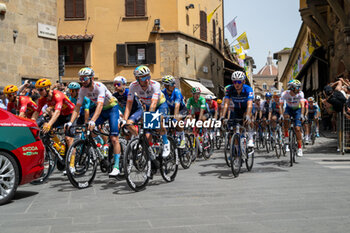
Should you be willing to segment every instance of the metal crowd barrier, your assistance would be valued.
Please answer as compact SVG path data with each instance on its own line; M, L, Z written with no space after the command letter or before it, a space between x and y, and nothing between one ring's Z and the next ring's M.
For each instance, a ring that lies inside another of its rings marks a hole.
M338 132L339 137L337 137L341 139L340 142L340 152L344 155L345 153L350 151L350 120L345 117L343 113L343 112L339 113L338 114L338 119L341 121L339 122L341 126L339 131Z

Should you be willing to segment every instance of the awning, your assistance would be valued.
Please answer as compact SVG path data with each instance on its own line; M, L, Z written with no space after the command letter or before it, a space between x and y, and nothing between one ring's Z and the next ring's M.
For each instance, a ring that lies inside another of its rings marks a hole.
M59 41L82 41L91 42L94 36L93 34L87 34L83 35L59 35L58 38Z
M204 86L204 85L197 81L186 79L181 79L192 88L195 87L199 87L201 91L201 95L203 96L205 95L209 95L209 94L213 96L215 96L213 92L212 92Z

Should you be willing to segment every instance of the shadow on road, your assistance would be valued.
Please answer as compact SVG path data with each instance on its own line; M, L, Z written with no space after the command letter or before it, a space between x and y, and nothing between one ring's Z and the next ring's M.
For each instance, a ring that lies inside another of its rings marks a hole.
M21 199L30 197L38 194L38 192L29 191L25 191L17 190L14 196L13 200L19 200Z
M224 170L214 170L210 171L200 172L198 173L202 176L206 176L210 175L212 176L216 176L220 179L233 179L234 177L231 171L231 169L226 166L228 168Z

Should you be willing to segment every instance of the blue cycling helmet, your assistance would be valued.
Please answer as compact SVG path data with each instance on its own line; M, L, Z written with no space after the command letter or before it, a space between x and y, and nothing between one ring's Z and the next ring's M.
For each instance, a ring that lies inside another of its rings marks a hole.
M74 89L72 90L78 89L82 88L81 87L79 83L75 82L71 82L68 86L69 89Z
M268 91L265 95L266 98L271 98L272 96L273 95L269 92Z

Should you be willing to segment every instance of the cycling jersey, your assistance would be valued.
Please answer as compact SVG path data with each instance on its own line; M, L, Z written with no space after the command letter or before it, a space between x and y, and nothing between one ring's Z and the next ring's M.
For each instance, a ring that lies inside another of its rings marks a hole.
M279 116L280 112L280 108L282 107L282 105L279 100L277 103L275 100L272 100L271 102L270 100L269 111L273 113L271 114L275 114L273 115L278 114Z
M91 91L89 87L82 87L79 92L77 103L82 105L85 96L89 98L91 101L97 105L99 103L103 103L103 110L106 110L112 108L117 105L117 101L115 98L103 83L99 82L94 82L93 90Z
M38 107L36 103L28 96L19 96L18 99L19 97L18 105L16 100L16 102L9 102L7 106L7 111L13 112L17 113L18 112L22 113L23 112L27 118L31 118L33 114L37 109Z
M218 110L218 105L216 101L214 100L213 99L211 104L208 103L209 109L210 111L214 111Z
M313 105L310 105L309 103L308 108L308 114L309 116L313 115L314 117L319 111L320 113L320 109L317 103L313 103Z
M170 110L174 111L175 107L175 104L180 103L180 109L183 109L185 107L185 103L182 95L180 90L177 88L174 89L171 95L172 96L169 96L166 90L166 88L165 87L162 91L166 99L166 101Z
M95 107L96 107L95 103L93 103L90 99L85 96L83 102L82 109L85 110L89 110L94 108ZM70 101L75 104L77 103L77 99L72 97L69 97Z
M237 91L233 85L230 85L230 86L226 88L225 98L228 98L233 102L234 106L234 110L242 109L246 110L248 101L252 101L254 99L254 95L253 91L251 87L245 84L244 83L243 88L240 94L237 93Z
M260 112L261 110L263 114L262 115L263 117L267 117L267 116L269 112L269 108L271 101L270 102L270 103L265 100L266 101L262 101L260 107Z
M112 95L118 100L119 110L124 114L126 106L128 96L129 92L129 88L126 88L123 94L119 94L119 92L116 92ZM135 98L134 98L131 110L131 113L133 113L137 111L138 109L142 109L142 106L140 102Z
M200 110L202 109L206 110L204 111L205 113L207 108L206 105L206 101L204 97L200 96L197 102L196 103L193 97L192 97L188 99L187 105L187 109L191 109L192 106L192 114L196 114L196 115L200 114Z
M152 80L150 80L149 84L146 90L143 90L138 81L135 81L130 84L127 100L133 100L135 96L135 92L136 93L140 99L146 106L146 108L149 108L151 104L152 100L158 100L157 105L157 107L166 102L166 100L160 88L160 83Z
M301 91L297 94L294 96L291 95L291 91L289 90L283 92L280 101L280 103L284 104L285 103L287 107L291 108L295 110L299 108L301 108L301 102L304 102L304 93Z
M39 112L40 112L44 105L47 104L49 108L50 107L54 107L54 110L58 110L62 112L61 113L60 115L65 116L69 115L73 112L75 105L71 102L67 96L60 91L56 90L53 90L52 98L50 101L46 98L48 97L43 97L39 98L38 103L38 107L36 111Z

